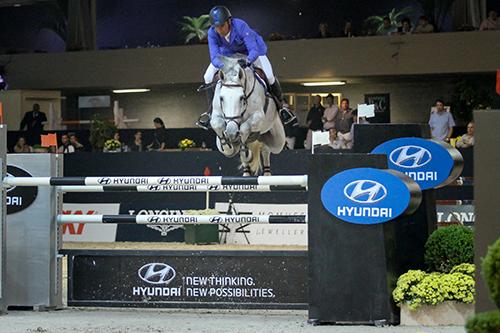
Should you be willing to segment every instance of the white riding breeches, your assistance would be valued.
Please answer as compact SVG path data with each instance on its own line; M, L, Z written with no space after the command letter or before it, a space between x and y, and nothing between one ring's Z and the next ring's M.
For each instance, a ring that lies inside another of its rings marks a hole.
M262 55L264 56L260 56L254 61L255 66L261 68L264 72L268 80L270 85L274 84L275 80L275 79L272 67L270 62L266 55ZM206 84L211 83L215 74L217 73L218 69L210 63L204 75L204 81Z

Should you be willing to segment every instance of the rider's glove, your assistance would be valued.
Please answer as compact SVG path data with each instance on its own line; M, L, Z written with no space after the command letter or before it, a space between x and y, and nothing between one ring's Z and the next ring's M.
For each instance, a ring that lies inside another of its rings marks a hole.
M239 63L240 67L245 68L250 66L251 64L245 59L238 59L238 65Z

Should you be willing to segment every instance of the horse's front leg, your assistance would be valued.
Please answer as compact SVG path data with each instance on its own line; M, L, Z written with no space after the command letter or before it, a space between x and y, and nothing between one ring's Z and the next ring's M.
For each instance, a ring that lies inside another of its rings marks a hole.
M243 122L240 126L240 136L242 144L246 144L249 137L252 132L256 132L260 133L263 123L265 116L263 110L262 110L254 112L245 122Z

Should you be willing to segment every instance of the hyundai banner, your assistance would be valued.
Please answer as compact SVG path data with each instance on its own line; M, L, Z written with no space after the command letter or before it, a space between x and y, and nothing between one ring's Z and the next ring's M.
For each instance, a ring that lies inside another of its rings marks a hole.
M463 158L459 151L448 144L441 141L410 137L390 140L376 147L372 152L374 154L383 154L387 155L389 168L404 173L416 181L422 190L443 187L456 179L461 174L463 167Z
M403 214L412 214L418 207L421 200L421 193L416 183L403 174L389 170L383 170L371 168L356 168L343 171L334 175L323 186L321 193L321 198L323 205L331 214L344 221L357 224L374 224L386 222L394 219Z

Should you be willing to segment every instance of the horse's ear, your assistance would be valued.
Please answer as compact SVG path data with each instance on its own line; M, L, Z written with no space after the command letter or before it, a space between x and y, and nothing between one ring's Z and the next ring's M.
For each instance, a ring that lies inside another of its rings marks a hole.
M243 77L244 73L242 68L239 69L239 74L238 75L240 81Z

